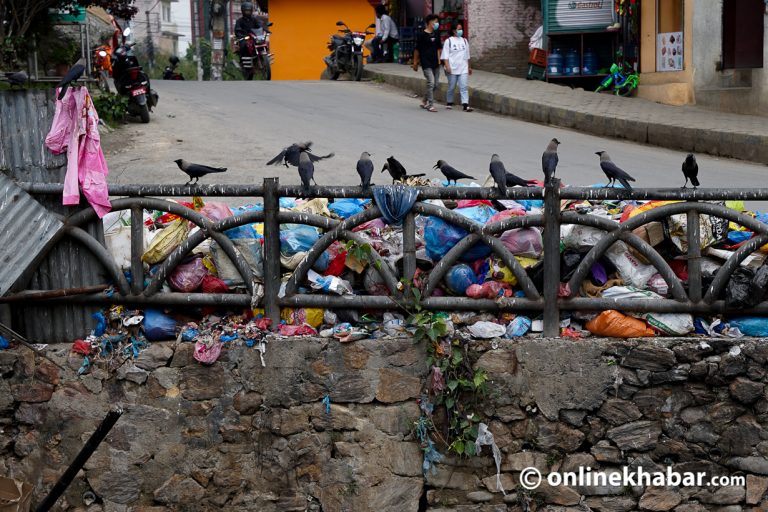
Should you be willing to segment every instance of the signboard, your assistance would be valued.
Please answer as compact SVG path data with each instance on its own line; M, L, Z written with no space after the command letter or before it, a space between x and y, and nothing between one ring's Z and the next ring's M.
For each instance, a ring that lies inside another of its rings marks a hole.
M605 30L615 22L614 13L614 0L545 0L544 25L546 33L557 32L569 32Z
M48 9L49 17L52 21L57 22L80 23L84 23L86 20L86 12L85 8L78 6L73 6L72 8L62 9Z
M656 61L656 71L662 72L665 71L679 71L683 70L683 32L669 32L667 33L658 33L656 48L657 52Z

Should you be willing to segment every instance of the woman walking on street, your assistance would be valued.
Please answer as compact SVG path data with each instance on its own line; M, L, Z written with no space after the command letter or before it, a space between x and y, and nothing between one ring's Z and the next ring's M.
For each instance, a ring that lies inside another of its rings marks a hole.
M447 105L447 109L452 109L453 105L454 90L457 84L459 85L461 103L465 112L471 112L473 109L469 106L468 83L468 76L472 74L469 45L467 39L463 37L464 33L462 23L455 23L451 30L451 36L444 42L441 58L448 78Z

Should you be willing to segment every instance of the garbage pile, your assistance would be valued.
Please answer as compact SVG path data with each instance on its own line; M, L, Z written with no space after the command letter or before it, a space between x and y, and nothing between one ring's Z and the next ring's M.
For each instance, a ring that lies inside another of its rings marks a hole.
M397 223L376 219L353 229L365 243L335 241L314 264L299 292L349 296L390 294L371 257L374 251L396 276L403 273L403 230ZM609 312L563 312L561 335L578 338L593 335L614 337L707 335L714 336L768 336L768 319L733 315L726 318L694 318L691 314ZM668 284L641 254L619 240L591 268L588 276L574 296L651 300L670 297ZM281 336L316 335L347 341L369 337L408 335L413 328L406 324L408 315L357 310L303 309L283 309L279 326L273 326ZM481 241L464 253L432 295L491 299L499 301L524 296L514 273ZM215 241L205 240L167 277L163 291L189 293L244 293L245 284L230 260ZM182 323L167 331L167 337L202 343L201 358L214 359L216 344L262 339L267 327L263 310L252 309L225 317L219 309L199 308L196 328ZM437 217L416 216L416 272L410 281L422 290L432 269L468 232ZM706 290L725 260L754 234L724 219L700 215L703 286ZM145 211L145 280L198 227L169 213ZM512 314L446 313L451 327L475 338L515 337L543 330L541 319ZM640 227L634 232L660 253L683 283L687 283L686 213ZM767 246L749 256L734 274L721 299L737 310L751 307L765 299L768 281ZM543 213L542 200L467 200L451 201L429 200L483 225L511 217ZM506 231L497 236L541 291L543 279L543 241L540 227L523 227ZM561 290L568 291L565 285L589 250L605 235L600 229L578 225L561 226ZM307 225L285 224L279 230L284 291L287 279L322 235L322 230ZM624 222L638 214L666 204L671 201L562 201L562 208ZM344 219L370 208L374 201L359 199L280 199L281 209ZM130 212L112 212L104 218L106 245L130 280ZM263 224L253 224L230 229L226 233L250 267L257 280L263 280ZM260 203L231 208L223 203L196 198L187 205L214 221L264 207ZM152 330L151 316L144 312L143 331L149 341ZM744 212L743 202L727 202L726 206ZM768 221L768 214L747 212L762 222ZM105 349L103 340L89 344ZM129 351L142 348L139 340Z

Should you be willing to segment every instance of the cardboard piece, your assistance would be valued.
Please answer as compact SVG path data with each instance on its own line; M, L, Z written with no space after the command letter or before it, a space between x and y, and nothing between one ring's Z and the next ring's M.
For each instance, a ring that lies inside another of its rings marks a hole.
M32 491L33 489L31 485L25 482L5 477L0 477L0 512L29 512L31 505Z

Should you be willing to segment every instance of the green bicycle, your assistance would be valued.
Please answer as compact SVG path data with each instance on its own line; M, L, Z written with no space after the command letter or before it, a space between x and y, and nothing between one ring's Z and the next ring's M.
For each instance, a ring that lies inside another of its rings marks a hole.
M628 67L624 70L620 69L619 64L613 63L610 69L610 73L601 83L598 87L595 92L600 92L613 86L614 94L624 97L631 96L638 87L639 80L639 76L633 69Z

